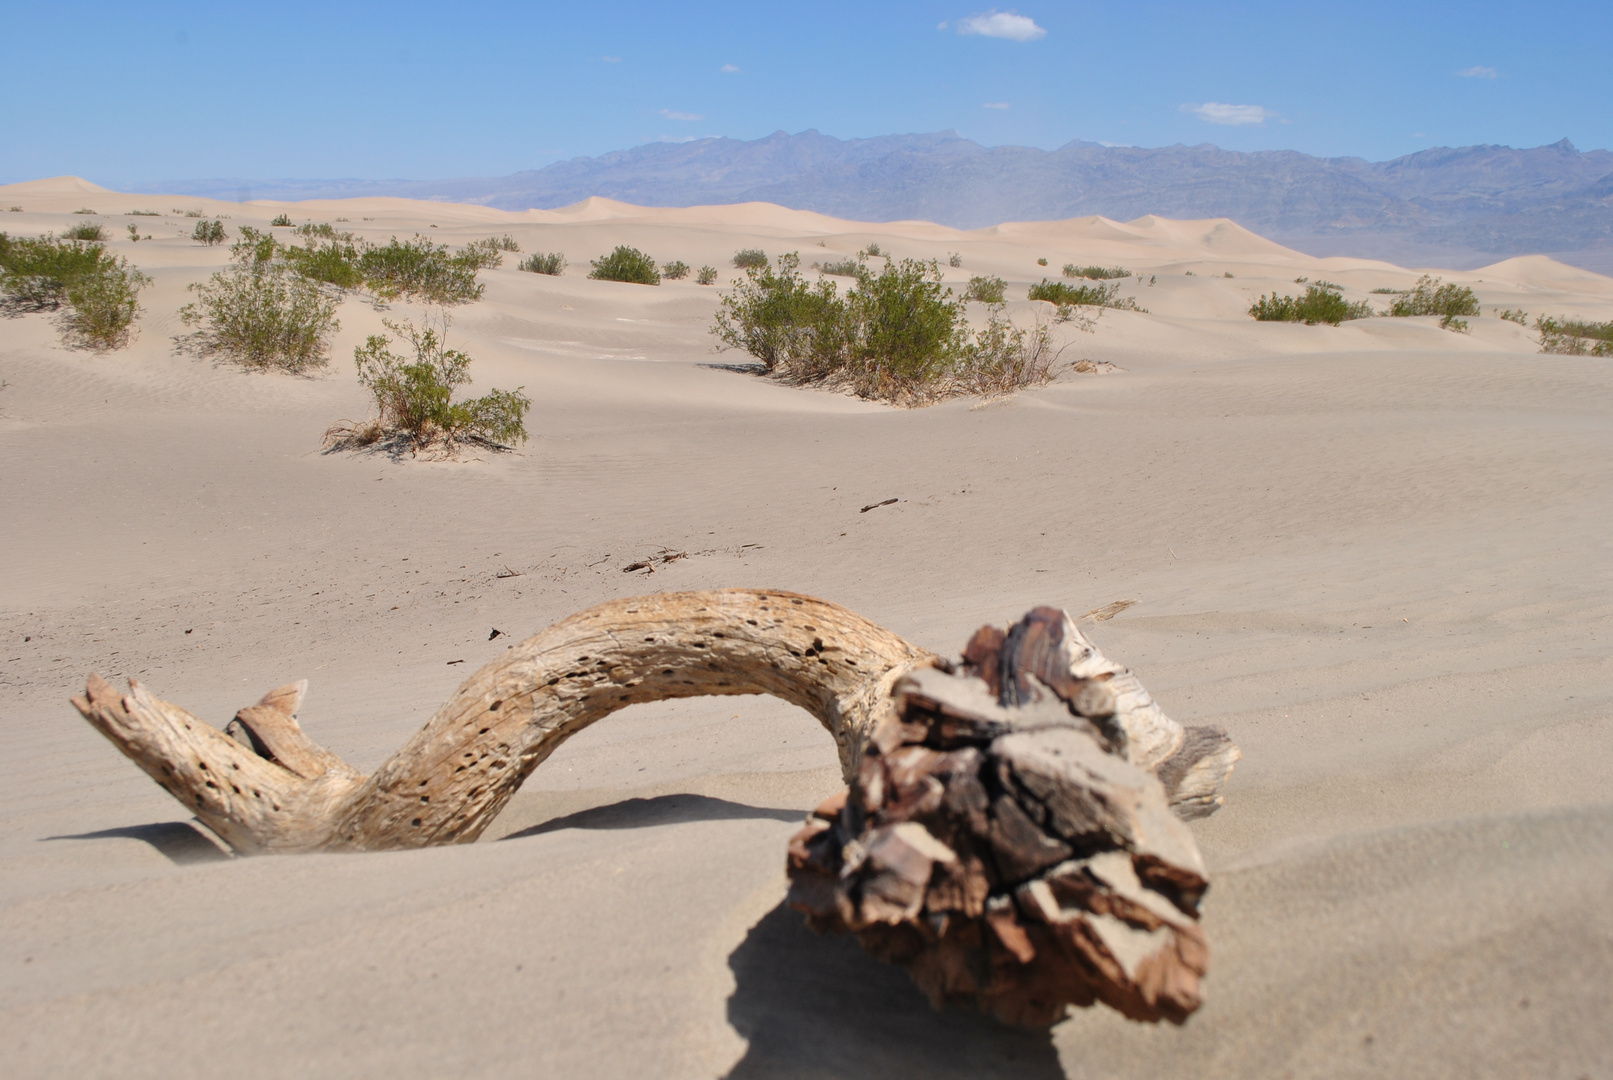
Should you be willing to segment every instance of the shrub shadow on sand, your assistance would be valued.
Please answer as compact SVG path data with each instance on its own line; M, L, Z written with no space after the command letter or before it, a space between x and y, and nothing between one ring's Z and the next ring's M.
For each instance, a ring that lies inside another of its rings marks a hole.
M1010 1077L1016 1080L1066 1080L1049 1032L1012 1029L981 1013L954 1009L935 1011L902 970L873 959L849 936L819 935L806 928L801 915L780 904L759 921L728 960L737 984L728 1006L728 1021L751 1045L726 1080L823 1080L865 1077L882 1080Z

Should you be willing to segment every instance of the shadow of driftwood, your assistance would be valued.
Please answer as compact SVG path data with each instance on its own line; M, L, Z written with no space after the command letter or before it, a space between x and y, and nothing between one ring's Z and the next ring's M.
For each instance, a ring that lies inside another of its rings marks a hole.
M1010 1077L1016 1080L1064 1080L1065 1076L1049 1033L1015 1030L981 1014L962 1010L934 1011L902 970L869 957L851 937L815 934L804 926L802 916L781 904L762 919L728 959L737 984L728 1006L728 1021L751 1044L727 1080L847 1080L864 1077L877 1080Z
M803 821L806 812L796 809L755 807L718 798L692 794L672 794L647 798L632 798L555 818L510 834L502 839L507 840L533 836L563 829L627 829L699 821L745 819L767 819L792 822Z
M233 856L190 822L164 822L144 825L121 827L81 834L61 835L46 837L46 841L124 838L143 841L176 864L181 865L193 863L226 860Z

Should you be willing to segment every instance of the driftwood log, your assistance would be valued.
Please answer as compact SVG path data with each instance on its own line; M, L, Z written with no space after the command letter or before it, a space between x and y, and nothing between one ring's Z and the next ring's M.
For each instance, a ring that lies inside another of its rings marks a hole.
M239 854L398 849L476 840L533 769L573 733L626 705L679 697L766 693L805 708L834 736L848 790L818 809L789 847L790 900L815 928L855 932L870 952L905 965L937 1004L972 1002L1018 1025L1051 1024L1071 1005L1104 1001L1135 1019L1182 1021L1196 1006L1208 953L1195 913L1208 881L1183 819L1212 813L1239 751L1222 732L1171 721L1127 669L1104 658L1063 611L1039 607L1005 633L988 627L975 634L960 664L949 663L837 605L787 592L734 589L615 600L579 613L526 640L470 676L417 734L372 774L364 775L309 739L295 720L306 682L274 689L219 730L131 681L125 694L93 674L74 705L86 719Z

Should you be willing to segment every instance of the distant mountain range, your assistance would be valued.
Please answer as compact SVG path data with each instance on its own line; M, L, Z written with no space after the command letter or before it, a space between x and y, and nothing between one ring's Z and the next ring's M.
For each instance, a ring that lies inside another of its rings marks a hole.
M1255 232L1316 255L1349 254L1415 264L1471 266L1516 254L1546 253L1594 270L1613 273L1613 152L1579 151L1568 140L1530 149L1489 146L1431 149L1380 163L1352 157L1320 158L1293 151L1236 152L1206 144L1145 149L1076 141L1051 151L1014 146L986 147L949 132L841 140L816 132L782 133L751 141L722 138L652 144L499 178L428 181L166 181L135 190L225 198L290 200L385 195L474 203L512 210L561 207L595 195L653 207L764 201L866 222L921 218L966 229L1013 220L1043 220L1095 215L1126 221L1149 213L1171 218L1228 217Z

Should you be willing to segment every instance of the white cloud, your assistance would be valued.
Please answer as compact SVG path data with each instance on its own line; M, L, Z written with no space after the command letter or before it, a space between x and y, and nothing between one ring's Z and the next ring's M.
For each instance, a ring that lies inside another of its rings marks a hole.
M982 104L982 108L997 110L1008 110L1010 107L1009 103L1003 102L990 102Z
M1494 79L1499 76L1496 68L1484 66L1474 66L1455 72L1459 76L1467 78L1477 78Z
M721 73L739 73L742 69L733 64L725 64L719 69Z
M699 121L705 118L703 114L697 114L666 109L661 109L660 113L664 118L677 121Z
M1181 106L1183 110L1206 122L1226 126L1241 126L1261 124L1277 115L1262 106L1254 105L1228 104L1213 102L1206 102L1199 104L1189 104Z
M655 141L662 143L671 143L676 144L687 143L700 140L701 136L693 135L674 136L672 135L661 135Z
M1046 35L1046 30L1035 23L1032 18L1012 12L1003 12L993 9L984 13L974 15L958 20L957 29L960 34L982 36L1022 42L1037 40Z

